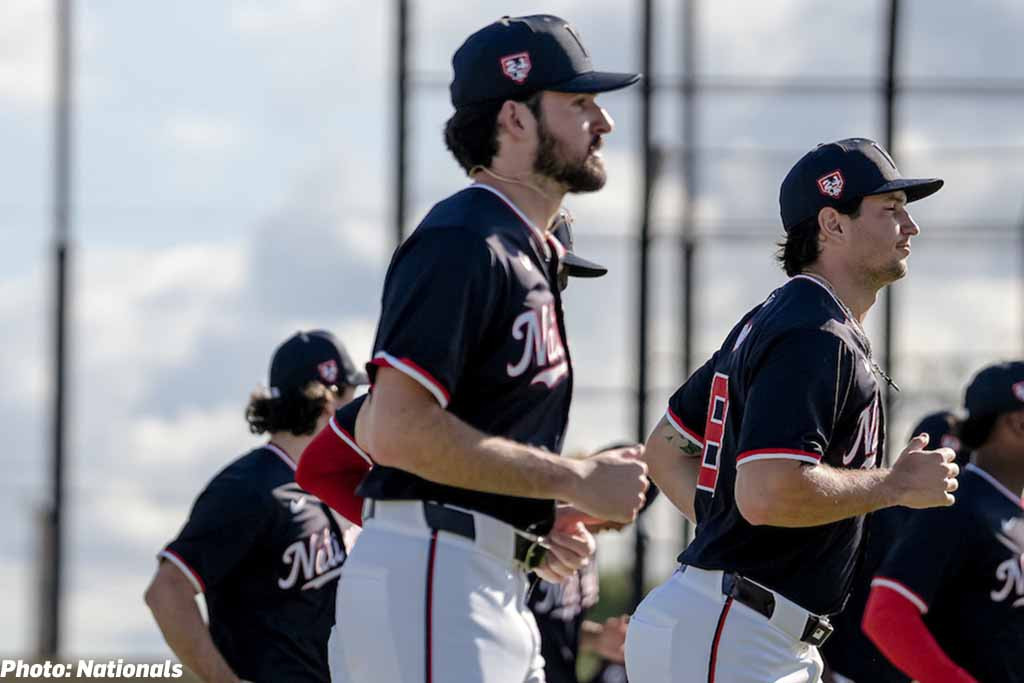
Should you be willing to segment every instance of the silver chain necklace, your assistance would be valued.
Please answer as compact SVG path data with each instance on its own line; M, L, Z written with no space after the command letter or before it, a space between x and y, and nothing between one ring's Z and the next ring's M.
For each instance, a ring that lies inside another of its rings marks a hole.
M815 273L803 272L802 274L812 279L821 285L830 293L841 308L858 338L866 350L866 357L874 371L894 390L899 392L900 388L895 382L879 365L874 359L870 340L859 321L854 315L852 311L845 303L827 279Z

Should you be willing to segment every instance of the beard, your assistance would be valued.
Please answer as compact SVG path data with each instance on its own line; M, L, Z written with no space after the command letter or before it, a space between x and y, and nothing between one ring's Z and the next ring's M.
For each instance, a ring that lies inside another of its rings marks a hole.
M602 159L593 153L594 147L589 148L585 157L581 160L570 160L560 141L551 135L541 118L538 128L538 147L533 169L535 173L545 176L563 185L568 193L580 193L598 191L605 185L607 177Z

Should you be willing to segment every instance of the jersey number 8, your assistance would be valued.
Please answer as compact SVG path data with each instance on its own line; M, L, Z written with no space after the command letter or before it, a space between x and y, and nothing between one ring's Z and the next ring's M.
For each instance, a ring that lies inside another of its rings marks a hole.
M718 478L720 451L724 435L729 403L729 396L728 387L729 379L727 375L715 372L712 383L706 422L704 431L705 443L698 477L697 488L704 491L714 494Z

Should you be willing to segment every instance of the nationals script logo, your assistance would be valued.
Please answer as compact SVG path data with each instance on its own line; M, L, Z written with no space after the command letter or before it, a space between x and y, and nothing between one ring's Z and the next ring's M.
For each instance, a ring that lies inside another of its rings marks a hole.
M1004 602L1012 597L1012 607L1024 607L1024 523L1017 519L1009 519L1002 522L1002 532L997 534L997 540L1012 552L1012 556L1004 561L997 567L996 580L1003 584L999 589L990 592L990 598L995 602Z
M861 467L867 469L874 466L878 448L880 419L879 421L880 405L877 393L873 400L861 413L858 419L856 436L851 448L843 457L843 466L850 465L862 451L865 459Z
M302 590L314 589L325 585L340 574L346 555L338 540L328 527L321 531L313 534L306 540L298 540L289 545L282 555L282 561L288 573L286 577L278 580L278 587L286 591L296 585L301 577L302 581Z
M551 389L567 376L569 368L563 343L559 331L555 310L553 304L544 304L538 309L527 310L516 317L512 327L512 335L515 340L524 342L522 355L516 364L507 363L506 370L509 377L520 377L533 365L539 370L530 383L543 383Z

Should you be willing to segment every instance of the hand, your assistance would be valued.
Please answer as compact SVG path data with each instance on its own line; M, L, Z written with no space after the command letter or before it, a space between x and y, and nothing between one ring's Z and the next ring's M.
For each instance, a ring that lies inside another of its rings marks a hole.
M584 622L581 640L581 648L589 651L606 660L620 664L624 663L624 647L627 629L628 617L624 615L607 619L603 624L588 621Z
M953 494L958 488L957 476L959 472L958 466L953 462L956 456L952 449L922 450L928 445L928 434L921 434L913 438L902 452L890 472L887 481L893 488L896 504L911 508L919 509L952 505L955 501Z
M645 500L645 493L649 485L646 463L642 460L643 446L635 446L605 452L574 462L580 477L570 502L585 513L604 520L626 523L633 521Z
M554 583L560 583L570 577L577 571L588 564L596 549L596 542L594 538L581 522L569 519L557 520L552 530L545 538L546 555L541 565L533 570L541 579Z

